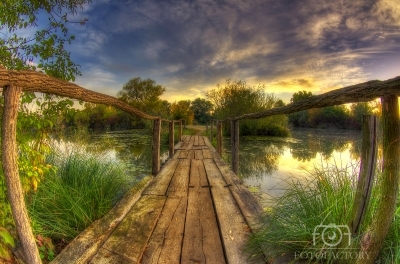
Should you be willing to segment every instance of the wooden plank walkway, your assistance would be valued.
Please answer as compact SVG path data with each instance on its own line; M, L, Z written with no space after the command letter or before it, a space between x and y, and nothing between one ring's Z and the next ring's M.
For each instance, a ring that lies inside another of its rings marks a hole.
M200 136L183 136L182 141L175 147L176 153L163 167L159 173L143 190L140 195L135 196L136 201L129 200L132 204L119 221L112 224L97 224L100 228L104 228L105 232L99 236L99 231L95 232L89 228L89 232L84 232L67 247L52 263L60 263L196 263L266 263L262 260L249 260L242 250L244 245L256 223L256 217L261 211L259 204L222 160L210 143L207 138ZM119 212L113 214L118 218ZM94 238L91 234L98 234Z

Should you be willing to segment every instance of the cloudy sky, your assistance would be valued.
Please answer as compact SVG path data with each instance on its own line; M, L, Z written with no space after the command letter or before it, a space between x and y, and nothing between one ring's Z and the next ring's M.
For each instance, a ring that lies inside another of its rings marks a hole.
M77 78L76 83L86 88L115 96L128 80L135 77L154 79L158 84L165 85L167 90L162 98L171 101L204 97L206 91L224 83L226 79L244 80L251 85L266 84L266 91L288 102L295 91L306 90L318 94L337 88L374 79L385 80L400 75L400 7L399 0L218 0L169 1L158 0L95 0L83 9L77 16L88 18L88 23L83 26L75 25L71 28L77 38L68 49L72 52L73 60L81 65L82 76Z

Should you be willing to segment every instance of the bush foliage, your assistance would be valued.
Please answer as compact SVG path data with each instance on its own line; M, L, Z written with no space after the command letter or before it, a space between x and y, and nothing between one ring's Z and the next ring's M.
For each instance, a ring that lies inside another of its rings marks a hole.
M261 85L255 87L247 85L245 81L232 81L228 79L223 87L218 84L216 89L212 89L206 93L207 98L214 104L214 118L220 120L245 114L257 112L270 109L277 106L280 106L282 101L278 99L272 94L264 93L265 86ZM283 136L288 136L289 134L287 117L284 115L278 115L274 116L255 120L245 120L240 122L240 135L260 135ZM225 130L229 135L230 131L230 126L227 124Z

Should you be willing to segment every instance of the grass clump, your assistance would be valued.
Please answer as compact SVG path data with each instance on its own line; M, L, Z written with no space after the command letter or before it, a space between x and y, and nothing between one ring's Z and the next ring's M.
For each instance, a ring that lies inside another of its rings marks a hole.
M56 172L47 176L40 185L38 189L29 202L28 210L32 219L35 232L47 237L68 241L72 239L76 236L93 222L106 214L123 194L131 185L125 175L123 167L104 156L77 152L73 152L68 154L53 154L49 159L49 163L58 168Z
M380 195L379 174L377 176L377 183L373 190L368 211L361 229L359 236L351 237L346 233L354 198L358 176L357 169L339 168L335 165L330 165L324 168L316 168L300 181L287 183L288 187L284 195L276 200L275 207L267 209L261 220L261 226L250 239L246 249L249 254L256 256L264 254L272 259L285 254L293 259L306 260L310 263L317 261L324 263L333 263L337 260L338 256L357 256L360 246L360 240L362 235L372 223L377 207L377 200ZM400 197L396 212L388 234L379 255L378 263L400 263ZM337 245L339 238L347 243ZM348 259L349 263L356 259ZM351 252L346 255L342 252ZM334 224L331 229L330 224ZM324 233L325 227L327 232Z

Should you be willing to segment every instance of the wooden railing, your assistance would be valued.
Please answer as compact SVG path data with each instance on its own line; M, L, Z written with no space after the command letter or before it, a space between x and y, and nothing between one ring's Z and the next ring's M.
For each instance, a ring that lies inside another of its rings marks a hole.
M383 157L382 175L380 182L382 190L378 202L376 217L368 231L363 235L360 254L367 255L371 259L370 264L376 258L393 218L396 206L400 180L400 132L398 95L400 95L400 76L386 81L371 81L335 90L278 108L274 108L260 112L247 114L222 120L212 120L210 124L210 141L213 141L213 124L217 121L217 152L222 155L222 123L227 121L231 123L230 129L231 145L231 164L233 172L238 174L239 170L239 121L247 119L257 119L275 115L288 114L305 110L349 103L371 101L381 97L382 113L382 149ZM365 116L363 122L362 155L360 170L355 197L349 222L347 224L353 234L357 234L365 215L372 190L377 156L376 135L376 117Z
M330 106L340 105L350 103L370 101L387 96L400 96L400 76L395 78L384 81L375 80L334 90L320 95L313 96L302 101L271 109L259 112L246 114L234 117L230 117L223 120L211 120L210 125L210 141L212 141L212 129L215 121L217 124L217 147L218 153L222 154L222 128L221 124L224 122L231 122L231 140L232 170L238 175L239 161L239 121L249 119L258 119L270 116L284 114L288 114L305 110Z
M16 123L20 94L24 91L39 92L57 95L94 103L98 103L113 106L126 112L154 122L153 131L152 175L156 175L160 168L160 143L161 121L169 122L169 155L172 156L174 151L173 141L174 133L174 124L179 121L179 140L181 140L182 132L182 120L164 120L157 116L153 116L139 110L113 97L85 89L75 84L54 78L38 72L28 70L24 71L8 70L0 66L0 85L3 89L4 103L2 131L2 162L8 195L18 233L24 253L24 262L34 264L41 262L25 205L24 197L19 176L17 158ZM400 77L384 81L372 81L339 89L298 102L281 107L255 113L229 118L231 125L232 169L237 175L239 166L239 121L246 119L256 119L279 114L286 114L309 109L355 102L369 101L382 97L383 119L387 121L384 128L384 155L385 165L384 170L390 180L386 183L388 187L385 194L390 198L391 204L396 202L397 192L389 188L393 182L398 183L399 173L399 141L398 102L397 97L400 93ZM217 151L222 154L222 120L217 120ZM389 227L388 217L383 217L377 221ZM381 198L382 203L388 201Z
M23 251L23 256L25 263L35 264L41 262L39 254L30 224L19 175L16 136L16 123L20 98L20 94L24 91L39 92L72 98L92 103L103 104L113 106L126 112L148 120L153 120L152 172L154 176L160 171L161 121L169 122L169 156L172 157L174 153L174 124L179 122L179 132L178 137L180 141L182 137L182 120L165 120L160 117L150 115L114 97L88 90L73 83L57 79L35 71L27 70L22 71L8 70L0 65L0 86L3 90L4 102L2 132L2 164L4 173L8 196L17 230L21 243Z

